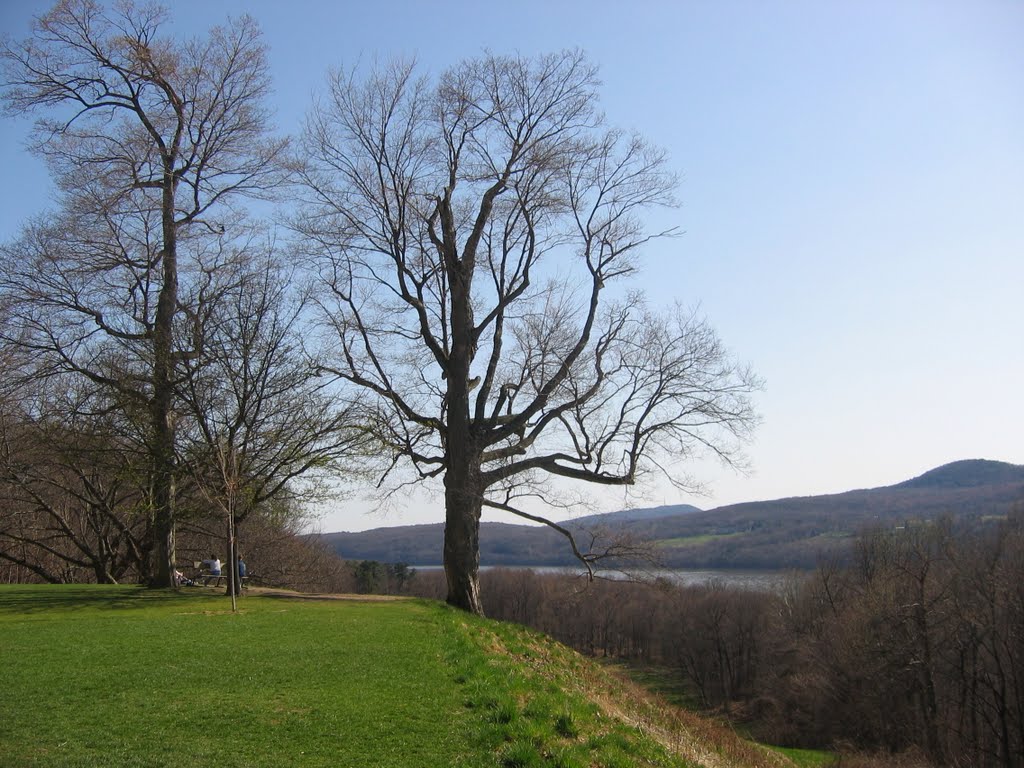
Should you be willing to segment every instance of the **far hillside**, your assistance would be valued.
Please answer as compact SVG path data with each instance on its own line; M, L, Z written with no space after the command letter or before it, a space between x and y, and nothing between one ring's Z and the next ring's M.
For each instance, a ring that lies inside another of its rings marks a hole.
M981 526L1004 517L1017 506L1024 505L1024 466L985 460L969 460L950 463L893 486L848 491L844 493L743 503L704 510L682 505L590 516L569 521L565 524L580 531L621 530L656 543L659 560L667 567L689 569L712 568L761 569L813 568L823 557L848 555L851 537L867 526L898 526L910 520L927 520L947 515L963 526ZM327 533L321 538L340 555L349 559L408 563L421 566L441 564L443 524L377 529L359 533ZM484 522L481 527L481 563L485 565L567 566L575 564L562 535L543 527Z
M637 508L573 518L563 521L562 524L579 526L602 525L611 525L680 516L686 514L701 512L702 510L696 506L685 504L680 504L646 508Z
M973 460L947 464L910 481L887 487L849 491L845 493L729 505L685 518L668 518L632 528L637 534L660 542L668 566L690 568L813 568L822 556L846 556L851 537L867 526L898 526L909 521L934 519L948 514L961 526L978 526L1006 516L1015 506L1024 504L1024 467L1000 462Z

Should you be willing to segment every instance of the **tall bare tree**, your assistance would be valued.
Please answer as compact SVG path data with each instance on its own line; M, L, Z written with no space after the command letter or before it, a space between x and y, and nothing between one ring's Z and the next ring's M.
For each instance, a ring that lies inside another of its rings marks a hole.
M179 281L205 240L222 234L231 201L241 196L261 196L278 183L285 142L270 138L263 101L269 86L264 50L256 22L244 16L198 40L177 40L162 33L167 11L157 6L120 3L109 11L92 0L63 0L35 21L30 39L3 47L5 105L11 114L39 113L34 150L47 159L61 195L58 213L31 227L20 242L4 251L4 288L13 299L11 339L46 356L54 370L71 371L118 392L121 399L142 406L148 414L154 549L149 581L156 585L172 585L174 553L175 371L185 350L174 348L174 327L179 308Z
M417 76L413 65L391 64L361 79L354 73L332 75L328 92L309 117L305 140L307 206L296 225L319 264L327 291L323 301L338 352L333 370L341 379L376 396L378 437L389 446L395 463L409 461L418 480L443 477L446 513L444 556L450 604L482 613L478 584L480 515L485 506L554 524L524 508L523 500L542 492L545 477L610 485L633 484L646 472L686 458L700 446L730 460L754 418L748 395L760 384L750 372L732 361L706 323L687 312L656 313L627 286L644 245L673 231L650 231L643 219L652 209L672 205L676 181L662 153L641 138L605 127L597 110L597 71L579 51L529 58L489 55L457 65L432 82ZM576 549L588 564L595 555Z

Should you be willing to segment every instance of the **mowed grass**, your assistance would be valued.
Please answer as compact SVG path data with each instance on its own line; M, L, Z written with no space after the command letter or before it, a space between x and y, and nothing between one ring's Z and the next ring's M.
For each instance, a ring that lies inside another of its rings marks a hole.
M0 586L0 662L4 667L0 698L0 766L366 766L563 768L688 765L680 755L624 718L608 715L620 705L612 693L582 690L579 682L595 674L593 665L567 649L518 627L480 620L435 603L416 601L367 602L244 596L235 615L224 595L186 591L179 593L110 586Z
M438 620L440 610L414 603L356 603L245 597L234 615L227 597L100 586L0 588L0 645L4 682L0 696L0 764L7 766L277 766L285 765L420 766L457 764L466 752L468 719L445 658L452 623Z

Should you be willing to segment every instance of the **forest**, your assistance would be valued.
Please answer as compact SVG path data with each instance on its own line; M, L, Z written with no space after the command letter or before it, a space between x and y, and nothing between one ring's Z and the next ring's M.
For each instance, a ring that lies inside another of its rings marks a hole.
M642 670L686 705L716 713L762 742L876 755L880 764L909 764L1016 767L1024 764L1024 511L1020 507L1006 519L983 530L959 528L951 519L867 530L856 537L853 560L844 565L824 561L812 574L796 574L777 592L721 586L682 587L666 582L596 581L536 573L526 569L485 571L488 615L536 628L585 653ZM434 573L419 573L412 590L427 597L440 594Z

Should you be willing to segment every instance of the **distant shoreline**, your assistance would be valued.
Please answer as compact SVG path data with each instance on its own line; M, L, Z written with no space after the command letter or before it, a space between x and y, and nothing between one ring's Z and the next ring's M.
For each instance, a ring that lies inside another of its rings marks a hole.
M649 581L665 579L683 586L706 586L712 584L758 590L774 591L781 588L794 574L808 573L804 571L765 569L673 569L660 568L630 572L615 570L601 570L596 572L597 577L612 580L624 580L635 574L636 580ZM542 575L557 574L583 577L587 574L584 569L574 566L516 565L482 565L479 571L484 572L499 570L530 570ZM443 569L443 565L412 565L412 569L419 571L438 571Z

